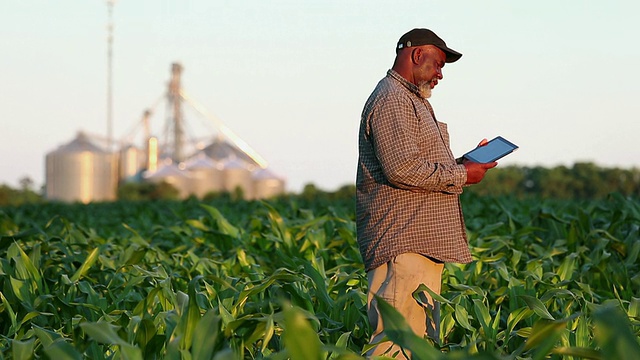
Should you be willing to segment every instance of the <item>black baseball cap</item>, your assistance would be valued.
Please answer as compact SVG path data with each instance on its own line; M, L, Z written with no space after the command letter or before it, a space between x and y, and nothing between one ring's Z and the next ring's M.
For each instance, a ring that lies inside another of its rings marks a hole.
M414 46L431 45L435 46L442 50L446 55L446 63L451 63L457 61L462 55L461 53L449 48L443 40L432 31L428 29L416 28L402 35L397 44L396 49L396 53L400 51L401 49Z

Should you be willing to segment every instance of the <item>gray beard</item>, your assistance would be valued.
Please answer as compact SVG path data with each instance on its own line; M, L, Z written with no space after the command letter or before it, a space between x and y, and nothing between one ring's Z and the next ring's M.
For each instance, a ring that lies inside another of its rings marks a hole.
M427 99L431 97L432 93L431 83L429 82L427 82L422 84L418 87L419 89L420 96L424 99Z

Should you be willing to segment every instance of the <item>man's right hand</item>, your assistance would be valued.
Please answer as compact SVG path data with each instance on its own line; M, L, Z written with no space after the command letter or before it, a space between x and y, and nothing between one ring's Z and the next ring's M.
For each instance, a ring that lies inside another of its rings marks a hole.
M475 184L480 182L484 177L487 170L494 167L498 164L497 162L485 163L486 164L473 162L465 159L463 163L467 171L467 180L466 184Z

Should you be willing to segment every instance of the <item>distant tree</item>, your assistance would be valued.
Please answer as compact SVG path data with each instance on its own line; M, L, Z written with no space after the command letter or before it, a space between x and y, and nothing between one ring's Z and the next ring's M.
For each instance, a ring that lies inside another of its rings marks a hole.
M4 185L0 185L0 206L4 206L9 205L13 195L12 194L12 190L9 186L2 184Z
M577 191L581 191L581 187L576 180L576 179L572 174L571 170L562 165L548 170L541 173L540 184L540 195L546 198L574 198Z
M134 201L168 199L175 200L179 199L179 191L172 185L166 182L155 183L151 182L141 182L139 183L132 182L121 185L118 189L117 195L119 200L127 200Z
M164 181L163 182L157 183L155 188L151 195L151 199L155 200L158 199L165 199L176 200L180 199L180 193L178 189L174 186Z
M26 176L19 180L19 183L23 191L31 191L34 184L34 182L30 177Z
M308 200L312 200L318 197L319 194L321 193L315 185L311 183L309 183L304 186L302 193L300 194L301 198Z
M20 180L21 185L21 189L16 189L4 184L0 186L0 206L15 206L27 203L37 203L43 201L42 196L30 189L33 185L33 181L26 177Z
M514 166L507 166L507 167L492 169L487 172L482 182L481 182L466 189L479 195L503 195L520 193L521 196L524 192L524 185L526 178L526 173L524 169Z
M212 191L207 193L203 196L202 200L208 202L214 200L232 201L231 200L231 194L227 191Z
M235 188L230 194L232 200L237 201L245 199L245 189L244 189L240 186L236 186Z
M336 191L332 193L331 192L331 197L335 199L354 200L355 200L356 192L356 187L354 184L350 184L341 187Z

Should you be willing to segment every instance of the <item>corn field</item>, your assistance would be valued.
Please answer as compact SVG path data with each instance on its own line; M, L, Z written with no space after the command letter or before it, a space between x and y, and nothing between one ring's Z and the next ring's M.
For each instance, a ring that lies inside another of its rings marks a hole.
M281 359L364 359L370 332L366 317L366 278L356 244L353 197L331 201L288 197L260 202L209 200L122 202L82 205L53 203L0 208L0 359ZM389 337L411 351L414 359L640 359L640 206L635 200L614 194L600 201L552 200L518 200L507 197L482 197L465 193L463 200L473 264L445 264L442 295L434 295L441 304L440 338L421 338L412 334L401 316L383 302L380 306Z

